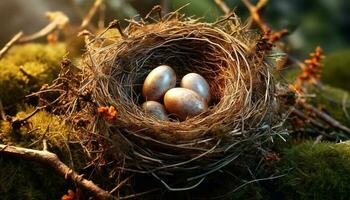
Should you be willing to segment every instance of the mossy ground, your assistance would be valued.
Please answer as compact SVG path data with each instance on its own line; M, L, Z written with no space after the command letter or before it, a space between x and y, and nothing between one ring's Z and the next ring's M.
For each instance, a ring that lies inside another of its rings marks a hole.
M10 115L14 115L14 118L22 118L34 111L34 107L25 105L25 103L30 103L35 106L37 102L33 99L25 100L25 96L40 89L44 84L48 84L57 77L60 70L60 63L66 52L64 44L46 45L48 44L36 44L32 44L18 45L11 48L0 61L0 98L5 109L6 114ZM65 164L78 171L86 165L86 158L76 134L72 132L71 128L59 117L43 111L39 111L27 121L25 125L15 130L8 121L0 121L0 143L41 150L43 147L43 140L47 141L48 150L56 154ZM37 163L32 162L13 157L0 155L0 199L59 199L67 191L67 187L74 190L75 186L58 176L50 169ZM17 113L18 109L23 111Z
M24 126L17 130L12 128L10 123L5 121L0 121L0 143L41 150L43 147L43 139L47 139L48 150L57 154L60 159L66 164L74 169L78 170L85 166L86 162L86 158L83 151L79 146L69 144L69 141L77 141L77 136L72 133L69 127L63 123L62 119L44 111L40 111L28 120L28 125ZM62 177L59 177L48 168L39 164L12 157L4 156L0 156L0 189L1 199L59 199L64 193L69 185ZM29 107L15 116L18 118L22 118L32 112L35 108Z
M16 104L23 100L25 96L41 88L42 85L49 83L56 78L60 70L60 63L65 53L65 45L63 44L48 45L44 44L36 44L31 44L19 45L11 48L0 61L0 98L6 111L12 111L12 115L15 110Z
M293 147L289 149L285 149L283 160L279 167L287 172L286 176L280 180L280 187L275 189L279 190L283 193L284 199L316 199L320 200L333 199L348 199L350 195L350 186L349 182L350 178L350 143L335 144L333 143L315 143L311 141Z

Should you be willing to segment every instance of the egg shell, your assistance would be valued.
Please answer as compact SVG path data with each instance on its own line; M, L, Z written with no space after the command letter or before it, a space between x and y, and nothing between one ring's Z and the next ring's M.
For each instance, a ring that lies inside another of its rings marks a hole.
M207 103L209 103L211 98L210 89L208 82L205 79L205 78L200 75L196 73L189 73L184 76L181 81L180 86L194 91L205 99Z
M170 67L166 65L161 65L152 70L148 75L145 80L143 86L142 92L144 97L146 101L161 101L162 98L166 92L170 89L175 87L176 83L176 75L174 70Z
M164 102L165 108L168 112L173 114L179 118L181 120L186 120L187 118L192 117L204 112L208 109L208 106L204 98L199 95L195 92L189 89L185 88L173 88L166 92L166 93L164 97Z
M164 106L158 102L154 101L147 101L142 104L142 108L144 111L145 112L152 115L158 119L167 121L168 119L168 117L165 110Z

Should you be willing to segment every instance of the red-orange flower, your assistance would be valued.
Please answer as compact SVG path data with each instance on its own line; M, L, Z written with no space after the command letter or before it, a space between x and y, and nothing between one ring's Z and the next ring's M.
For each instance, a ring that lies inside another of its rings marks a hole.
M73 190L68 190L67 194L66 194L60 198L62 199L60 200L80 200L79 190L76 191L78 192L71 191Z
M114 122L117 118L117 112L114 106L99 106L97 110L100 114L106 121L110 123Z

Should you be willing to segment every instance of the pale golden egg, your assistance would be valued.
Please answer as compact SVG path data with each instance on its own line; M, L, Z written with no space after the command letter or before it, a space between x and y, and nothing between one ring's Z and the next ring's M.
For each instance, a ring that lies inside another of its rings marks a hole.
M168 117L165 110L164 106L158 102L154 101L147 101L143 103L142 106L143 111L155 117L160 120L168 120Z
M144 97L146 101L160 101L166 92L170 89L176 86L176 75L174 70L170 67L166 65L161 65L152 70L148 75L145 80L143 86L143 91L142 89L143 97Z
M199 95L195 92L189 89L185 88L174 88L167 91L164 97L164 102L165 108L169 113L173 114L179 118L181 120L185 120L190 117L192 117L204 112L208 109L208 106L204 98Z
M209 103L211 98L209 85L205 79L205 78L200 75L196 73L191 73L187 74L182 78L180 86L194 91L205 99L207 103Z

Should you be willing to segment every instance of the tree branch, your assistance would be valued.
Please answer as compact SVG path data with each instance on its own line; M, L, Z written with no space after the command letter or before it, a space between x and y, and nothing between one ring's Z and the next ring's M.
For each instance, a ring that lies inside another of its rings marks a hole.
M0 155L4 154L21 158L37 162L49 166L56 171L56 173L65 178L65 179L69 179L73 181L84 190L89 191L92 195L98 199L118 199L109 193L99 187L91 181L83 178L83 177L71 169L66 165L60 161L56 154L52 153L48 151L43 151L24 148L0 144Z

